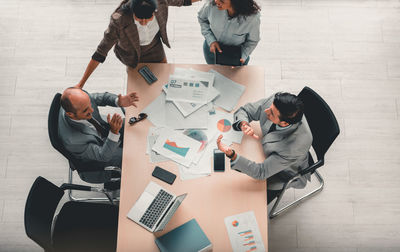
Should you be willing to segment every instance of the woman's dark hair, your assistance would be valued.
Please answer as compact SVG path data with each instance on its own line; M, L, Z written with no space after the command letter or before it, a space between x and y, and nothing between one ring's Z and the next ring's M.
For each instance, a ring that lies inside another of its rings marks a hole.
M276 108L279 112L280 114L279 119L286 122L290 124L294 124L300 122L302 118L303 114L304 106L303 102L296 96L292 94L288 93L276 93L274 99L273 103Z
M235 15L230 18L238 17L242 17L245 18L248 16L255 14L262 9L260 7L254 0L230 0L231 2L232 7L235 13L233 14ZM212 5L216 5L215 0L210 0L210 1Z
M148 19L152 17L155 10L156 10L157 6L157 1L155 0L131 0L124 4L123 4L121 8L125 14L135 14L136 17L140 19Z

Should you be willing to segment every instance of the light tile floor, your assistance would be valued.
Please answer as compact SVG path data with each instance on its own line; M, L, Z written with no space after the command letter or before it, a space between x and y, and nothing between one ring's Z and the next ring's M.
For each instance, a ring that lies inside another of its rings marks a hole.
M274 252L339 252L400 251L400 160L399 156L400 142L400 1L394 0L258 0L262 7L262 40L252 55L250 64L265 66L266 97L279 89L298 93L304 85L310 86L322 95L331 106L338 118L342 132L326 156L326 165L320 170L326 181L326 187L321 194L269 222L269 249ZM23 224L23 209L28 190L36 176L41 175L60 185L67 177L67 163L50 145L47 135L47 110L54 94L78 82L108 23L109 16L118 4L118 0L0 0L0 251L40 251L39 247L25 236ZM201 46L203 42L196 14L202 3L197 3L193 6L185 8L170 8L168 30L172 48L166 50L169 63L204 63ZM97 69L84 88L90 91L124 92L126 77L125 68L110 51L107 61ZM290 190L284 199L289 200L299 196L302 192Z

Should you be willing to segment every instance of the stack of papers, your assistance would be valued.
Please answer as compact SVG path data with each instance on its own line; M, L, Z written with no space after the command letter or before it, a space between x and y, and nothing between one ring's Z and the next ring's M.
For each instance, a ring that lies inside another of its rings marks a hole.
M156 163L171 160L179 165L180 176L182 180L198 178L210 175L212 170L212 159L213 149L217 148L216 140L220 133L224 135L223 142L229 145L234 142L241 143L243 133L233 130L232 126L234 122L232 114L215 110L214 105L218 106L228 111L232 111L246 88L213 70L209 72L203 72L191 69L176 68L174 73L170 77L168 83L163 86L163 92L141 112L148 113L148 118L156 127L150 128L147 140L147 152L151 162Z

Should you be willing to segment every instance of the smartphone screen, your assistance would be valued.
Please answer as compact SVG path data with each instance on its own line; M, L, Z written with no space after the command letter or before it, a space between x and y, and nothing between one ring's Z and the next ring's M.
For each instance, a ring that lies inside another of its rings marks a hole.
M219 150L218 149L214 149L214 171L223 172L225 169L225 154Z
M176 175L164 169L159 167L160 166L156 166L152 174L152 176L153 176L167 183L172 185L176 177Z

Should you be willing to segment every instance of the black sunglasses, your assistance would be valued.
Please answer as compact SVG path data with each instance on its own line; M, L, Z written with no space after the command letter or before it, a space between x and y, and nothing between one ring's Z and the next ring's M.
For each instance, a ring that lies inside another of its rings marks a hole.
M129 124L132 125L147 118L148 115L145 113L141 113L137 116L139 117L131 117L129 120Z

